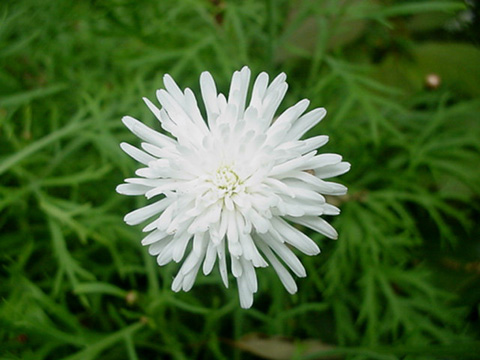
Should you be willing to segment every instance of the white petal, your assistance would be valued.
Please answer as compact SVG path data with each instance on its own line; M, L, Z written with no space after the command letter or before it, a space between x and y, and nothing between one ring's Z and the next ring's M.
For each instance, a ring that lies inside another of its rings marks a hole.
M306 162L306 168L311 169L321 168L325 166L337 164L341 162L342 158L342 156L335 154L326 153L324 154L318 155Z
M253 293L250 288L249 285L248 280L246 275L244 275L238 278L237 277L238 290L239 294L240 304L242 308L247 309L251 307L253 303Z
M286 197L281 197L282 201L280 206L278 207L279 213L274 213L277 215L289 215L294 217L298 217L308 215L314 215L316 216L326 214L324 205L326 204L323 202L313 201L305 199L299 198L294 199Z
M259 252L250 234L251 233L240 233L240 242L242 246L243 252L243 257L248 260L252 262L255 267L267 267L268 264L263 258Z
M143 142L142 141L141 147L148 153L152 155L150 161L144 164L147 165L152 161L157 160L156 158L163 158L170 155L171 153L171 148L162 148L149 143Z
M169 235L165 232L159 230L155 230L152 232L144 238L142 239L141 244L144 246L149 245L153 243L157 242L163 239Z
M269 185L274 188L277 193L279 192L283 194L287 195L293 198L295 196L294 192L290 189L288 185L286 185L283 181L270 177L266 179L265 179L264 183Z
M207 275L211 272L214 266L216 259L217 252L215 246L211 243L209 243L207 249L205 259L203 265L203 272L206 276Z
M284 216L286 215L295 216L293 217L304 216L306 213L306 208L304 203L303 202L299 204L299 202L289 198L283 197L281 197L281 201L278 205L278 211L279 211L276 215ZM321 213L323 213L323 209L322 208Z
M228 276L226 262L225 244L222 242L216 247L217 251L217 255L219 260L219 268L221 277L224 284L227 289L228 287Z
M283 174L298 170L305 170L310 168L305 164L315 156L315 150L311 152L306 154L275 166L272 169L268 175L274 177L272 176L278 177Z
M273 249L278 256L284 261L297 276L302 277L306 277L306 271L304 267L300 261L294 253L285 244L280 242L267 233L267 234L258 235L265 241L265 243Z
M290 131L288 135L288 139L296 140L300 138L304 134L324 118L326 114L326 110L323 108L318 108L311 111L304 115L295 122Z
M128 116L124 116L122 120L126 127L133 133L143 140L161 146L171 146L175 144L174 140L164 135L153 130L132 117Z
M184 275L180 270L175 277L172 283L171 287L172 291L177 292L179 292L181 289L183 285Z
M293 106L289 108L280 115L273 124L267 132L268 133L274 130L277 126L280 126L285 123L291 124L297 120L302 113L306 110L310 103L310 101L306 99L303 99Z
M163 249L160 253L157 258L157 262L159 266L163 266L172 261L173 253L175 246L176 245L174 240L171 240Z
M220 93L217 97L218 108L220 113L224 113L227 106L227 101L224 95Z
M135 195L144 195L151 188L143 185L133 184L121 184L116 187L116 192L123 195L130 195L128 196Z
M171 241L171 238L166 241L159 241L154 243L149 246L148 251L150 255L155 256L161 253L165 247L169 244L169 241Z
M160 122L161 120L160 109L149 100L148 98L144 97L142 98L149 109L155 116Z
M135 184L141 185L149 187L154 187L163 185L166 182L170 182L170 180L160 179L150 179L132 178L128 178L124 180L126 183Z
M271 122L273 118L275 113L279 106L289 86L285 83L283 83L278 90L270 92L267 91L267 94L264 101L262 110L259 114L260 117L264 119L267 123Z
M199 258L195 253L191 252L183 263L180 269L179 273L181 273L185 275L189 273L202 263L202 258Z
M323 179L338 176L343 174L349 171L351 167L350 163L346 162L342 162L334 165L330 165L319 168L315 168L314 170L315 176L316 176L321 179Z
M323 219L319 217L307 216L296 218L291 218L289 219L299 224L310 228L332 239L337 239L338 235L337 231L327 222Z
M306 153L319 148L327 143L329 139L329 137L325 135L320 135L301 141L301 150L302 154Z
M142 232L150 232L155 229L157 229L157 226L158 218L156 219L142 229Z
M315 191L317 189L311 185L311 184L293 179L287 179L282 180L288 186L290 190L294 195L293 197L302 200L313 202L317 202L321 204L325 203L325 199L322 195Z
M255 229L258 233L264 233L268 231L270 229L271 225L269 220L263 216L259 214L256 210L252 208L249 208L244 210L242 208L242 213L246 220L250 221L253 225Z
M316 243L307 236L283 220L277 217L273 217L271 221L272 221L272 227L270 231L274 237L281 239L286 242L308 255L317 255L320 251ZM294 218L296 222L298 218Z
M251 107L257 109L257 113L260 108L262 104L264 96L266 92L269 78L268 74L264 72L263 72L258 75L256 79L253 87L251 99L250 104Z
M278 260L268 246L261 242L257 245L259 246L274 268L282 283L288 292L292 294L296 293L298 289L296 284L292 276Z
M221 214L221 207L216 204L213 204L202 212L199 216L197 216L189 228L188 231L192 234L199 232L204 232L208 230L211 224L219 221Z
M322 212L326 215L336 215L340 214L340 209L337 207L333 205L326 203L324 205L323 203L324 212Z
M170 202L163 199L154 203L133 211L129 213L124 217L124 221L129 225L136 225L153 216L160 213L167 207Z
M227 237L229 248L229 252L232 253L231 249L230 251L230 245L239 243L239 237L236 220L235 218L235 214L232 210L227 212L228 220L227 233ZM241 256L241 252L240 254L233 254L236 256ZM241 251L241 246L240 249Z
M177 263L181 261L185 253L187 245L192 237L193 236L185 231L179 236L174 237L175 245L175 247L173 251L172 256L173 261L177 262Z
M186 274L183 282L183 286L182 288L185 292L189 291L192 287L194 283L199 270L201 264L201 260L198 260L194 267L191 271Z
M199 109L193 92L188 88L185 91L185 109L187 113L197 126L199 132L205 137L209 132L205 122L201 114Z
M228 103L235 106L237 110L237 115L236 119L243 116L250 76L250 72L249 68L245 66L240 72L237 71L233 74L231 83L229 93Z
M164 85L166 89L177 102L178 103L182 105L184 104L184 97L183 93L171 76L169 74L165 74L163 79Z
M285 176L289 176L293 178L301 180L310 185L311 185L314 190L326 195L343 195L347 192L347 188L344 185L331 182L326 182L311 174L303 171L299 171L294 173L285 174Z
M139 162L147 166L150 161L156 160L156 158L155 158L141 150L127 143L123 142L120 146L124 152L125 152L134 159Z
M231 256L231 266L232 274L237 278L241 276L242 276L243 270L241 262L237 257L233 256Z
M158 229L166 231L172 221L173 215L176 209L176 203L174 203L170 202L158 219L156 223Z
M200 77L200 84L202 96L205 106L209 125L213 118L219 115L219 110L217 102L217 92L215 83L212 76L209 72L203 72Z
M168 92L162 89L156 91L157 98L172 121L178 126L187 126L189 123L189 119L187 115L181 106L172 95Z
M203 257L206 251L208 243L208 240L204 233L197 233L194 235L193 248L192 252L198 257Z
M247 260L243 257L240 258L240 259L242 263L243 271L242 277L246 280L248 287L249 291L253 293L257 292L258 286L256 274L254 266L252 262L248 260Z

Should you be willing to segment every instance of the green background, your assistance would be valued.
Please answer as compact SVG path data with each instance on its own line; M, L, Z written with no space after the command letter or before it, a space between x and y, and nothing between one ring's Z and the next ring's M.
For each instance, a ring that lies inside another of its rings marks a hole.
M201 0L97 0L3 0L0 4L0 359L107 359L475 359L479 357L480 235L480 64L478 8L468 1L319 0ZM255 75L264 70L272 76L285 71L290 86L281 111L305 97L328 110L328 116L307 135L328 134L331 142L321 151L339 153L353 165L351 171L337 180L350 188L346 196L331 200L341 207L342 215L328 219L340 232L338 242L304 230L321 245L322 253L315 257L301 256L309 277L297 280L299 292L292 296L286 292L272 269L258 269L259 287L252 310L240 309L236 287L225 289L216 270L210 277L200 276L191 292L174 294L169 288L178 265L171 264L161 268L140 244L141 227L129 227L121 220L126 213L147 203L144 199L119 196L114 189L124 178L132 176L137 164L120 150L119 142L140 143L121 123L121 116L130 115L159 130L158 124L140 97L153 99L165 73L171 74L182 88L189 87L199 95L199 74L206 69L215 77L219 90L227 93L231 74L247 64ZM429 73L437 77L439 85L426 80Z

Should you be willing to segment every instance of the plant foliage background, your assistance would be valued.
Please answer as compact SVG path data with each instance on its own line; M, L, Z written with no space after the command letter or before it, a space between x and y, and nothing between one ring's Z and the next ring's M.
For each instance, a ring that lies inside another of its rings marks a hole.
M480 281L479 203L480 187L480 64L478 7L464 1L322 0L177 0L89 0L3 0L0 9L0 359L54 359L77 360L110 359L459 359L478 358ZM121 141L137 142L119 120L129 114L158 129L156 122L141 100L142 95L153 99L165 73L171 74L181 86L197 90L200 71L210 70L225 93L233 71L249 64L254 74L287 72L290 89L283 104L285 109L304 97L312 100L312 107L325 106L330 114L311 134L328 134L332 139L324 151L338 152L352 164L352 170L339 180L349 186L349 194L341 199L342 215L332 220L341 237L335 243L309 233L324 249L318 257L302 256L309 277L298 280L299 293L290 297L271 269L258 271L260 288L252 310L239 308L236 289L224 289L217 275L199 278L192 292L173 294L169 288L176 264L160 268L140 244L140 228L130 228L121 221L125 213L142 204L143 199L129 199L115 194L114 187L134 171L136 164L118 148ZM426 75L435 74L442 83L429 82Z

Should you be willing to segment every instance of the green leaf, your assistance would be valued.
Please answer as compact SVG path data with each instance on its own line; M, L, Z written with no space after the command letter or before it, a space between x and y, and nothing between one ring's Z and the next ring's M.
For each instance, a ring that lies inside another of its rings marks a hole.
M87 283L80 283L75 285L73 289L74 293L79 294L103 294L112 295L120 298L125 299L128 292L114 285L108 283L98 282L91 282Z
M37 99L46 97L55 94L64 90L69 87L65 84L58 84L23 92L17 94L6 96L0 98L0 107L12 107L25 104Z

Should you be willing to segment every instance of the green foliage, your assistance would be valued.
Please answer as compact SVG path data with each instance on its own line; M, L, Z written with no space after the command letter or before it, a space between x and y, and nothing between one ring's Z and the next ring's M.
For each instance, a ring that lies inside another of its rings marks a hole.
M480 140L480 50L446 29L461 25L466 6L462 1L324 0L237 1L233 0L130 1L126 0L59 1L5 0L0 5L0 359L228 359L255 358L241 350L242 336L254 333L288 336L298 342L298 359L315 359L334 355L349 359L474 359L479 352L480 250L479 246ZM265 69L272 75L285 70L290 86L284 108L304 97L312 99L312 106L325 106L330 114L311 134L329 134L332 142L324 150L341 153L353 168L342 180L349 188L349 194L339 200L343 215L331 220L340 233L338 242L326 241L317 234L308 233L322 245L323 254L312 258L302 255L309 277L298 280L299 293L290 297L270 268L258 271L260 288L253 309L241 310L235 289L224 289L218 276L200 277L191 292L174 294L169 288L176 264L159 268L139 242L141 229L127 227L122 220L124 213L146 202L141 199L126 199L114 193L115 186L132 173L136 165L118 149L120 141L138 142L119 122L123 115L133 115L155 128L154 118L140 100L143 95L152 98L165 72L173 75L181 86L197 90L200 71L210 70L224 92L233 71L247 64L255 74ZM311 339L332 345L328 350L302 355L302 340ZM426 85L425 77L433 72L442 83Z

